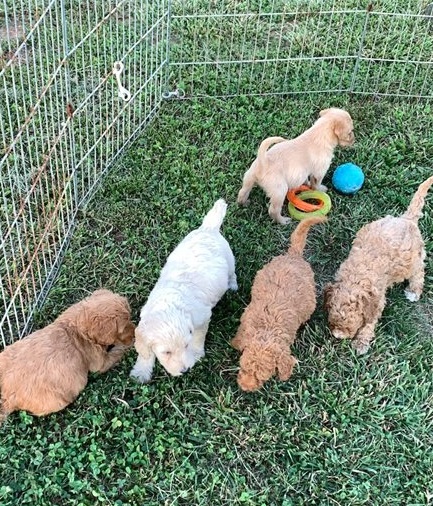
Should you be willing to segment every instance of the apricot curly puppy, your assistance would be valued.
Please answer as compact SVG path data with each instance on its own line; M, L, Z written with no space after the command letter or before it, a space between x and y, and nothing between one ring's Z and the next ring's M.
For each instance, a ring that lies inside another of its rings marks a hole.
M130 319L130 308L126 299L108 290L102 289L94 292L88 297L70 307L48 326L5 348L0 355L0 422L9 414L17 410L26 410L37 416L41 416L61 410L74 401L87 384L88 372L105 372L119 361L127 348L133 341L135 327Z
M250 192L256 184L263 189L270 200L269 213L273 220L283 225L289 222L290 218L281 216L281 212L288 190L309 182L313 189L327 191L326 187L321 184L333 158L334 151L337 146L351 146L355 141L352 118L346 110L335 108L331 108L320 111L319 118L310 128L294 139L288 140L281 137L269 137L262 142L259 148L257 157L244 175L242 187L238 195L237 202L243 205L247 204Z
M424 263L425 255L424 243L418 225L418 220L422 215L424 200L429 188L433 183L433 175L419 186L406 212L400 217L387 216L362 227L357 234L348 257L341 265L336 275L334 283L325 287L325 307L329 312L328 318L331 331L336 338L354 338L352 345L360 355L367 352L374 337L375 326L380 318L386 302L385 298L386 290L394 284L409 280L409 285L405 292L407 299L412 302L419 300L424 285Z
M313 272L311 266L302 257L308 231L312 225L326 221L325 217L313 217L300 222L291 236L291 244L287 253L274 258L256 274L251 293L251 301L242 315L239 329L231 344L242 353L237 381L242 390L251 391L258 389L276 373L281 381L286 381L291 375L297 360L291 353L290 347L294 342L298 328L309 319L316 306L316 292Z

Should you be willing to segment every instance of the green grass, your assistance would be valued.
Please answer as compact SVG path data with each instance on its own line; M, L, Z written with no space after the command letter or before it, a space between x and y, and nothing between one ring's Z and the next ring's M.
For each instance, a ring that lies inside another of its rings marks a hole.
M21 412L11 415L0 431L0 504L5 505L269 505L427 505L432 503L433 389L431 372L433 295L432 192L428 197L424 216L419 222L428 250L425 292L420 302L411 305L404 297L401 284L388 292L388 303L377 329L377 339L367 356L357 357L347 342L338 342L330 336L322 306L321 290L346 256L355 233L365 223L389 213L402 213L419 183L432 173L431 105L427 104L348 99L325 96L305 98L246 98L166 103L161 113L108 177L81 217L59 276L36 323L40 326L49 322L65 307L99 286L106 286L129 297L135 322L169 252L200 220L217 198L226 197L229 207L223 230L236 256L239 292L227 294L215 308L206 343L206 357L182 378L169 378L159 365L151 383L142 387L127 376L136 358L132 350L116 369L104 375L92 375L88 386L75 403L63 412L40 419ZM249 297L253 276L271 257L284 251L293 224L283 228L272 223L267 214L265 197L259 188L253 191L249 208L238 208L235 201L243 173L255 155L259 141L269 135L295 136L312 124L320 109L332 105L345 106L353 115L357 140L353 149L338 150L332 166L351 160L362 166L366 175L365 187L351 198L331 193L333 204L329 224L311 230L306 255L315 270L319 296L317 310L308 324L300 331L293 351L301 363L288 383L270 382L259 392L245 395L235 384L239 354L229 346Z

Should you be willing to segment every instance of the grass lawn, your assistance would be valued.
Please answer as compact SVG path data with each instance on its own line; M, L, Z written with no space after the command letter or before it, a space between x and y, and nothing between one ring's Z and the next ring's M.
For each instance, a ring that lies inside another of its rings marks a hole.
M367 356L357 357L347 342L336 342L327 328L321 292L348 253L352 239L361 225L390 213L403 213L418 184L432 174L431 104L331 97L326 95L300 98L244 98L166 103L157 118L114 169L81 217L57 280L36 323L40 326L49 322L68 305L103 285L129 297L135 321L171 249L198 224L216 199L222 196L230 203L223 230L236 256L239 292L227 294L215 309L207 338L205 358L182 378L170 378L159 365L150 385L138 385L128 376L137 354L132 350L117 368L104 375L93 375L77 401L63 412L40 419L21 412L11 415L0 430L0 505L261 505L397 505L429 505L433 499L433 393L431 372L433 352L433 190L429 194L420 226L428 249L425 292L418 304L406 301L401 284L389 291L385 311L377 329L377 339ZM239 356L229 345L250 296L251 283L257 270L285 248L294 223L283 228L270 222L263 191L254 189L248 209L238 208L235 201L245 169L254 158L259 142L268 135L296 136L313 123L320 109L332 105L346 107L354 118L357 141L353 149L338 150L325 185L338 162L353 161L364 167L366 186L354 197L342 197L330 190L333 206L328 225L313 227L305 253L316 274L318 308L310 321L299 333L293 352L301 363L288 383L271 381L257 393L247 395L238 389L236 378Z

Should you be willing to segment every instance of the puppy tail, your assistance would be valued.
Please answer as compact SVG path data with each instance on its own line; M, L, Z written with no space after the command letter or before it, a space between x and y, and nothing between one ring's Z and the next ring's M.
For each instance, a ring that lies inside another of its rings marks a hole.
M265 156L267 151L273 144L281 142L287 140L281 137L277 136L275 137L270 137L263 140L259 147L258 152L257 158L259 165L264 166L263 163L265 159Z
M219 230L220 227L226 214L227 204L224 199L219 199L214 205L204 218L202 224L200 228L217 229Z
M289 253L295 253L302 256L305 247L307 234L311 226L319 223L323 223L327 221L327 218L324 216L317 216L302 220L298 225L293 232L291 236L290 241Z
M418 187L418 189L414 195L409 206L407 210L403 215L403 217L408 219L417 221L422 215L422 209L424 205L425 198L429 189L433 183L433 176L431 176Z

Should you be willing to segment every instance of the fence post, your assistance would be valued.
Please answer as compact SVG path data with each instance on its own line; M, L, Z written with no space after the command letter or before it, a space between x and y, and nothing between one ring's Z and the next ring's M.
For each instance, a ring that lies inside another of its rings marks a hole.
M373 2L370 2L367 6L366 10L366 14L362 33L357 56L354 69L352 76L351 84L349 89L349 93L352 93L354 89L356 79L358 72L360 62L364 46L365 38L368 29L368 25L370 14L373 9Z

